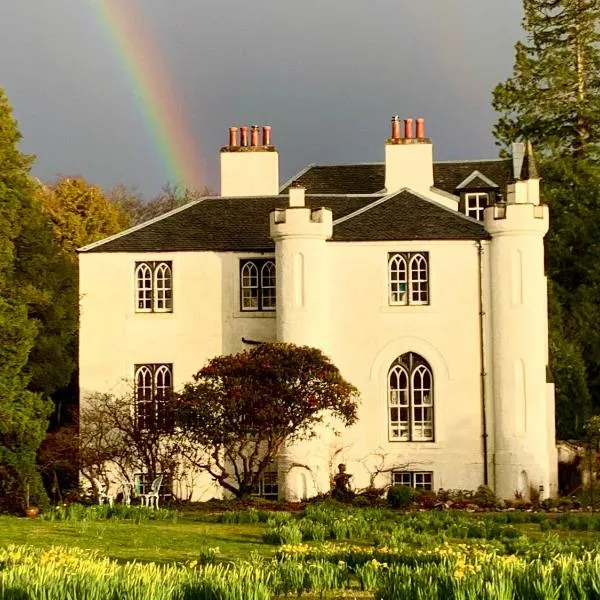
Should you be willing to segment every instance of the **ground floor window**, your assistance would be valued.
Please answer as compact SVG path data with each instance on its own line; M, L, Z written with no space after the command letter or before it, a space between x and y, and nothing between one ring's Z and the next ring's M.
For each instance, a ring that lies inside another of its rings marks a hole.
M252 495L271 500L278 500L279 495L278 476L276 465L272 465L262 475L257 485L253 488Z
M402 486L411 487L416 489L431 490L433 489L433 472L429 471L392 471L392 486Z

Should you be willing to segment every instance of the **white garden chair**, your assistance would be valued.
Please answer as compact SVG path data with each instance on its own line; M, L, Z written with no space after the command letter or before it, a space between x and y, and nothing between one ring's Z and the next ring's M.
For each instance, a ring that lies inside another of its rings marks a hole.
M159 501L159 492L163 479L163 475L158 475L154 480L151 486L150 491L144 494L140 494L143 506L153 507L158 509Z
M95 479L94 482L97 492L98 500L98 504L101 505L106 501L108 502L109 506L113 506L114 500L113 495L109 494L108 485L97 479Z
M123 494L122 503L128 506L131 505L132 493L132 484L128 482L124 482L122 485Z

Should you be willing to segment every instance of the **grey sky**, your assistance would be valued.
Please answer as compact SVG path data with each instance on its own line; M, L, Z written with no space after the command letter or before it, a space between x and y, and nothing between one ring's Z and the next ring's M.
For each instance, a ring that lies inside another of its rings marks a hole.
M206 174L206 184L218 190L218 149L225 144L228 125L271 124L280 159L282 182L307 164L382 161L390 116L426 117L428 135L433 139L438 159L495 157L497 153L491 134L494 116L491 106L491 89L511 73L514 43L520 36L521 0L252 0L119 0L137 5L150 26L176 88L204 163L198 167ZM79 174L106 188L118 183L134 186L150 198L169 178L160 155L133 98L130 83L90 4L102 0L0 0L0 85L7 93L24 136L23 149L38 156L33 174L48 180L59 174Z

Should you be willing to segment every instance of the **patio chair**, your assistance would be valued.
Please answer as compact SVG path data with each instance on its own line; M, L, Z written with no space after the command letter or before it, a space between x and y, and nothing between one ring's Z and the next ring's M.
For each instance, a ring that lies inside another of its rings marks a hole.
M143 506L153 507L158 509L159 499L159 492L163 479L163 475L158 475L154 480L151 485L150 491L144 494L140 494Z
M98 499L98 504L102 505L106 500L110 506L113 506L114 500L114 496L108 493L108 487L109 486L97 479L95 479L94 482L96 488Z
M132 484L128 482L124 482L122 485L123 495L122 499L122 503L128 506L131 505L132 493Z

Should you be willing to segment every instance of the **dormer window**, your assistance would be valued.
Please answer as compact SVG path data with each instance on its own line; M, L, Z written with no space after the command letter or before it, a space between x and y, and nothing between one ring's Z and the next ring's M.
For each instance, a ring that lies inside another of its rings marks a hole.
M469 192L465 194L465 214L482 222L484 218L484 210L489 204L489 192Z

